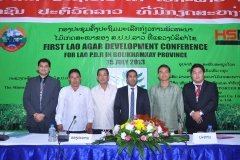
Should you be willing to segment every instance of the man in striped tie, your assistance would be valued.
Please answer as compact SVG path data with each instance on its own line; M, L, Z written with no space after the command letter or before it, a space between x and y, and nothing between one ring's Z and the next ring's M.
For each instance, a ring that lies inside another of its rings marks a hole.
M48 133L48 130L50 126L50 124L56 124L55 120L55 116L58 97L60 89L60 81L54 78L49 75L51 64L51 63L48 59L44 58L43 58L38 61L38 69L37 71L40 75L29 79L26 85L23 97L23 103L27 113L26 122L27 129L28 129L30 133Z
M119 124L117 125L121 125L125 123L128 119L129 118L134 119L136 114L137 115L142 115L146 114L150 117L150 104L147 90L137 86L138 76L137 72L133 69L128 71L126 75L127 79L126 80L128 85L118 89L117 92L114 104L114 125Z

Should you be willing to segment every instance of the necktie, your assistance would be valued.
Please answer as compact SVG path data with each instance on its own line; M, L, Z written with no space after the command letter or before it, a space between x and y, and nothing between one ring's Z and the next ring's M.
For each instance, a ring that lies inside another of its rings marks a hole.
M44 79L42 79L40 83L40 111L42 111L42 105L41 104L43 91L44 85Z
M195 85L197 86L196 95L196 99L198 102L198 98L200 94L201 89L201 85Z
M131 96L131 104L130 107L131 105L130 110L130 117L133 121L134 117L134 88L130 88L132 89Z

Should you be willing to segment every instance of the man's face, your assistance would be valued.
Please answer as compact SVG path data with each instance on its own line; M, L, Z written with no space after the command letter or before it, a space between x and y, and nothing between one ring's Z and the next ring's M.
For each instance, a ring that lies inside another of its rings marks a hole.
M106 70L100 70L98 73L97 79L100 84L107 84L109 80L109 75L108 75Z
M70 76L69 80L72 87L74 87L72 88L76 87L74 88L79 87L81 78L80 79L80 75L76 72L72 72L70 75Z
M40 62L38 67L38 71L40 76L43 77L47 76L50 70L50 68L47 62Z
M127 79L127 83L129 86L134 87L137 83L138 78L135 72L129 72Z
M163 67L162 67L159 69L158 76L161 82L162 81L168 81L170 77L170 73L168 69L169 68Z
M197 84L201 83L204 79L204 73L202 69L198 67L199 68L195 68L192 70L192 74L191 74L193 81Z

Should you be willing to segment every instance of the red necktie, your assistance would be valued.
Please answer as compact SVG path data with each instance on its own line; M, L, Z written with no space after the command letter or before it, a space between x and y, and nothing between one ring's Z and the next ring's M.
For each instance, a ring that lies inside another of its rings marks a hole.
M197 86L196 95L196 96L197 101L200 94L201 89L201 85L195 85Z

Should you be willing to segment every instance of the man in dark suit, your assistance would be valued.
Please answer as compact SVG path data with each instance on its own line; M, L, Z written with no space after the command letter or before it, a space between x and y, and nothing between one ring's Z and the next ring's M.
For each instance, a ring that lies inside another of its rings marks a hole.
M45 58L38 60L38 68L37 72L39 73L39 76L32 78L29 79L26 85L23 97L23 103L27 113L26 122L27 129L28 129L30 133L48 133L48 130L50 126L50 124L52 124L56 125L55 118L56 108L58 100L58 96L60 89L60 84L59 80L55 79L48 75L50 70L51 64L49 60Z
M129 70L126 75L127 79L127 81L126 79L128 85L118 89L116 95L114 105L114 125L119 124L117 125L121 125L127 122L128 118L130 118L134 119L135 115L142 115L146 114L150 117L150 103L148 95L147 90L140 87L136 85L138 80L137 73L135 70Z
M188 83L184 85L183 92L184 105L184 109L186 113L186 127L189 134L195 133L199 131L203 131L204 132L208 129L208 125L212 125L212 127L215 131L217 128L217 124L216 120L215 111L217 110L218 104L218 90L216 84L208 81L204 80L205 70L202 64L194 64L191 69L190 71L193 82Z

